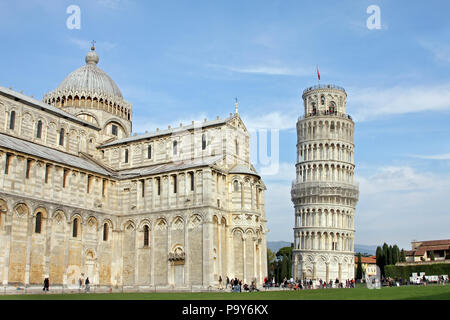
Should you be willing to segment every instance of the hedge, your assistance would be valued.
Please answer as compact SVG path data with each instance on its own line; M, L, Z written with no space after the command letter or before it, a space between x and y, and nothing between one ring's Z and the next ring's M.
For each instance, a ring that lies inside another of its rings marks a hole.
M386 277L395 278L401 278L407 281L412 275L413 272L419 274L424 271L426 276L437 275L435 276L446 275L450 275L450 264L440 263L435 264L423 265L409 265L405 266L385 265L385 273Z

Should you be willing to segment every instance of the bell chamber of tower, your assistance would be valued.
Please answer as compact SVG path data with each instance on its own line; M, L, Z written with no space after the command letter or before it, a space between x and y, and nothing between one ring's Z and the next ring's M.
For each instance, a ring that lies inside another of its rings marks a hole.
M299 117L297 124L297 147L296 180L292 182L291 197L295 210L294 244L293 257L293 277L297 279L320 280L334 283L336 279L343 282L354 278L354 216L359 194L358 184L354 180L354 123L351 117L346 114L346 102L347 94L343 88L333 85L319 85L305 89L302 96L304 104L304 116Z

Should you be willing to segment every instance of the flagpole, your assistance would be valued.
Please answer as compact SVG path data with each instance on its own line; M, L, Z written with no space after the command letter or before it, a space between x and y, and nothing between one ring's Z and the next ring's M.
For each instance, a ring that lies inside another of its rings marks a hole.
M320 77L319 72L318 65L316 65L316 69L318 80L318 87L320 87Z

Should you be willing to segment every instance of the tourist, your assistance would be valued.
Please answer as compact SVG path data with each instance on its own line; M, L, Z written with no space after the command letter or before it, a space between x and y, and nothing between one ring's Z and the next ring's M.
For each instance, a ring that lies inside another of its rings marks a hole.
M226 278L226 287L227 289L230 284L230 280L228 276Z
M43 290L44 292L48 292L49 290L49 279L48 277L44 279L44 285Z
M222 290L223 289L222 284L222 278L223 277L219 276L219 289Z
M90 290L90 282L88 276L85 281L85 291L87 294Z

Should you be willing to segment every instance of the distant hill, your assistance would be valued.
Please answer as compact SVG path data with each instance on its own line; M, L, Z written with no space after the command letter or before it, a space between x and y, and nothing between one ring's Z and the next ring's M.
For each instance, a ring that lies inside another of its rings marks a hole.
M360 252L362 254L366 253L370 255L375 255L377 246L373 245L364 245L354 244L355 252L356 253ZM291 242L281 241L267 241L267 246L271 251L276 253L279 249L284 247L291 246Z
M377 246L375 245L364 245L356 244L354 245L355 253L359 253L358 252L362 254L366 253L371 255L375 255L376 254L376 250Z
M267 244L267 248L271 250L271 251L275 253L280 249L284 247L291 246L291 244L290 242L282 241L268 241Z

